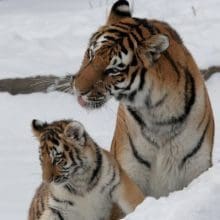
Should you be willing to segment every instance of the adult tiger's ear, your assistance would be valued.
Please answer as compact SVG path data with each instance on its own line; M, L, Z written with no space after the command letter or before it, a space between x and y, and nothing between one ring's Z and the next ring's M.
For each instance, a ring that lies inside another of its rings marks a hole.
M139 46L137 50L139 54L143 61L146 65L147 68L148 66L148 65L159 58L162 52L164 52L169 46L169 40L168 36L161 34L158 34L154 35L148 39ZM147 61L148 59L150 62L151 63L146 63Z
M129 2L125 0L119 0L115 2L112 7L108 18L107 21L107 25L114 24L112 23L117 23L122 19L127 17L131 17L131 12L129 4Z
M43 122L39 120L34 119L33 121L32 119L32 130L35 136L38 137L39 137L41 132L47 127L47 123L45 122Z
M76 142L80 144L81 145L83 145L85 142L85 131L84 127L80 122L76 121L73 121L69 123L66 127L64 131L64 134L67 139L72 142Z
M169 40L168 36L161 34L155 34L157 35L153 35L150 39L146 40L145 44L146 48L146 52L150 53L152 57L153 61L157 60L160 56L162 52L166 50L169 46Z

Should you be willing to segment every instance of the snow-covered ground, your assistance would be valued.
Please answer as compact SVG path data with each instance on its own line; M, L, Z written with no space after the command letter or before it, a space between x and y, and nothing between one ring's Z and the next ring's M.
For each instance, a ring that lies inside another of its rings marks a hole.
M0 78L13 77L23 77L38 74L50 74L63 75L67 73L74 73L79 67L83 53L90 35L99 25L103 24L107 16L107 12L113 1L103 0L86 0L82 1L66 0L0 0ZM35 189L41 180L41 173L38 158L38 144L31 132L30 123L33 118L50 121L63 118L73 118L82 122L91 134L101 146L109 149L114 127L117 103L112 100L103 109L91 112L83 109L77 104L75 98L71 95L55 92L48 94L36 94L12 96L6 93L0 93L0 171L1 175L0 186L0 219L9 220L22 220L27 218L27 210ZM136 211L128 216L126 220L187 220L220 220L220 214L220 122L220 90L219 86L220 80L220 74L215 74L207 83L214 111L216 124L216 133L213 159L214 165L211 169L192 182L187 188L181 191L172 193L169 197L156 200L152 198L148 198L138 207ZM201 68L216 64L220 64L220 0L175 0L156 0L152 1L140 0L131 1L135 16L162 19L168 21L178 30L187 46L191 51Z

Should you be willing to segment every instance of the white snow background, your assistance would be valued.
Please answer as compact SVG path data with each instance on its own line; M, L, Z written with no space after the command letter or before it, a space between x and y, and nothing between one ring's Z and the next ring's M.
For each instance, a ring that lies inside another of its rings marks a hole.
M82 1L66 0L0 0L0 78L16 77L23 77L38 74L55 74L61 76L67 73L73 73L78 70L88 39L98 26L103 24L107 16L108 11L113 1L103 0L86 0ZM41 172L38 157L38 143L31 133L30 124L33 118L50 121L65 118L73 118L82 122L90 133L101 146L109 149L114 128L117 103L113 100L100 110L94 111L86 111L79 106L73 96L56 92L46 94L36 94L12 96L6 93L0 93L0 171L1 175L0 182L0 220L20 220L27 219L27 214L30 202L36 188L41 181ZM158 199L148 198L139 206L135 212L126 217L126 220L220 220L220 103L220 76L218 72L207 83L208 88L215 116L216 132L213 158L214 166L191 183L188 187L181 191L172 193L168 197ZM135 16L161 19L170 23L180 34L201 68L216 64L220 65L220 0L215 0L136 0L131 2Z

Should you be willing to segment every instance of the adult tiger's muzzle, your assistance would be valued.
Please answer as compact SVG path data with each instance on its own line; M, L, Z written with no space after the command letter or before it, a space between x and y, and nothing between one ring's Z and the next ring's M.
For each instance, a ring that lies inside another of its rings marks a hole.
M103 77L103 73L99 70L99 71L89 64L88 66L79 71L79 73L73 78L72 85L73 90L77 98L78 103L83 107L90 108L96 108L101 106L106 102L105 98L106 94L106 90L104 81Z
M75 76L73 80L72 86L74 91L78 94L82 95L87 93L92 90L92 89L96 83L97 82L103 79L103 71L101 67L98 68L97 66L90 64L87 65L79 70L79 71Z
M100 80L101 81L96 82L90 86L88 90L83 90L79 91L77 90L77 86L73 85L75 86L75 93L77 97L77 100L80 105L85 108L97 108L102 106L107 100L107 91L104 82ZM73 84L75 83L74 81Z

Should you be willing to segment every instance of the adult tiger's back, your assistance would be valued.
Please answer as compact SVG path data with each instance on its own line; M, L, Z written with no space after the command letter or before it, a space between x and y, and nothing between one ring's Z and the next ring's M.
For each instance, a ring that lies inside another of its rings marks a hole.
M113 5L106 25L100 28L92 36L80 70L73 80L73 88L78 96L79 103L84 107L95 108L103 106L110 97L115 97L120 103L118 111L116 127L111 150L122 167L139 186L145 194L156 197L165 196L170 192L181 189L186 186L195 178L212 165L212 154L214 131L214 121L212 111L204 81L194 60L175 30L166 23L160 21L135 18L131 17L128 1L120 0Z

